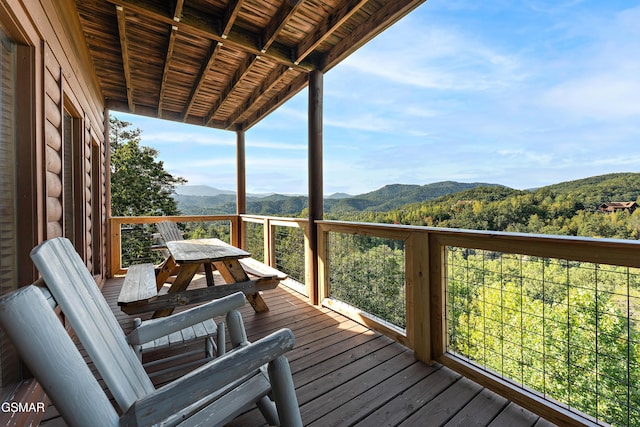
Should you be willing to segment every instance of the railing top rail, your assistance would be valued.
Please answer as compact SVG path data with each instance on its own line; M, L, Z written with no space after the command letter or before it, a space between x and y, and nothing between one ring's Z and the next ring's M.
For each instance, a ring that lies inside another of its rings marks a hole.
M113 222L120 223L140 224L151 223L155 223L163 221L186 222L197 222L216 221L235 220L238 215L181 215L179 216L120 216L110 217L109 220Z
M260 221L269 220L276 220L283 221L300 223L304 222L308 222L307 218L282 217L276 216L262 215L246 214L240 214L239 217L243 220L249 221L254 220Z
M542 257L580 261L640 268L640 241L630 240L573 236L547 235L479 230L452 229L394 224L378 224L337 221L318 221L319 230L371 235L381 237L390 237L401 239L404 233L428 233L432 242L442 246L452 246Z

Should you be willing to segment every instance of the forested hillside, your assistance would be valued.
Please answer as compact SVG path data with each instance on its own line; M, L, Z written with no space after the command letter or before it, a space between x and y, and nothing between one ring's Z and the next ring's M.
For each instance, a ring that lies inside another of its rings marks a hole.
M557 184L530 191L515 190L502 187L481 187L445 196L429 201L407 205L388 212L367 213L361 212L348 215L342 215L342 219L370 222L391 223L457 228L503 231L632 239L640 239L640 209L633 213L622 211L608 214L599 211L599 205L609 202L637 201L640 194L640 174L634 173L604 175Z

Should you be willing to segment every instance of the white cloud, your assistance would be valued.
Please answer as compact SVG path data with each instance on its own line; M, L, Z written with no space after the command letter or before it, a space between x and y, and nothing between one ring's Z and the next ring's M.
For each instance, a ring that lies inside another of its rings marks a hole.
M601 75L581 78L561 83L542 94L541 99L542 104L554 109L558 109L570 116L600 120L613 120L630 118L634 116L640 116L640 80L632 81L621 76Z
M521 60L515 54L502 52L473 35L465 33L453 27L440 27L411 19L407 19L388 30L383 42L365 47L345 61L342 66L397 84L413 86L417 88L427 89L463 91L478 91L502 87L522 78Z
M203 127L192 127L183 131L161 131L163 132L145 131L142 135L142 140L145 144L150 143L155 146L168 145L191 144L210 146L236 146L236 138L234 132L226 132L210 129Z
M271 150L307 150L306 140L299 144L290 143L282 142L258 141L251 139L246 139L246 146L250 148L263 148Z
M576 39L587 40L577 49L567 52L562 67L555 70L559 78L540 94L539 101L540 105L564 114L569 118L602 121L622 120L640 116L640 58L637 54L640 50L640 7L624 10L616 14L597 16L590 15L586 18L567 24L566 32Z

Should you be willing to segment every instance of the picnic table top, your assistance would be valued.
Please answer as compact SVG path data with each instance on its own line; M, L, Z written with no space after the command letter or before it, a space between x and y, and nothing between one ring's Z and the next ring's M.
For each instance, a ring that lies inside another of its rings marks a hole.
M195 239L179 240L166 242L167 248L176 262L181 263L193 263L210 262L250 257L250 253L228 244L217 238L211 238L209 239Z

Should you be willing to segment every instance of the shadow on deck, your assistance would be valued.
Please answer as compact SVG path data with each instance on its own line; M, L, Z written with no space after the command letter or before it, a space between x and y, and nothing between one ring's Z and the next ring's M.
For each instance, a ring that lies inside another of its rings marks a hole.
M249 340L254 341L282 327L291 328L296 338L296 347L286 355L290 362L304 425L309 426L465 426L528 426L545 427L553 424L440 365L428 366L415 360L410 350L388 338L328 309L310 305L305 297L283 285L262 295L271 311L257 314L247 303L242 311ZM122 282L121 277L107 281L103 292L125 332L131 330L133 317L121 312L116 302ZM262 416L256 409L234 420L229 426L246 427L266 425ZM57 415L54 407L50 407L41 425L51 427L67 425Z

